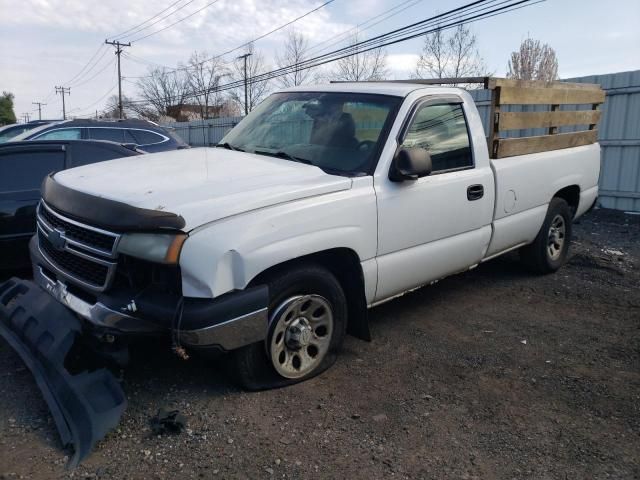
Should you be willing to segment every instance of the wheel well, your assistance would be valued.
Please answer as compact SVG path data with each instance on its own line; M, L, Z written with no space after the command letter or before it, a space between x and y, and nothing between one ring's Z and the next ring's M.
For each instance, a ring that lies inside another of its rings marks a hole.
M295 258L271 267L257 275L248 285L256 285L265 281L268 276L275 275L279 271L291 268L299 265L313 263L327 268L338 280L345 294L348 305L348 317L347 332L352 335L365 340L371 340L368 325L368 314L364 282L364 277L359 257L356 252L348 248L335 248Z
M579 205L580 195L580 189L578 185L572 185L566 187L555 193L554 197L562 198L566 201L574 215L577 210Z

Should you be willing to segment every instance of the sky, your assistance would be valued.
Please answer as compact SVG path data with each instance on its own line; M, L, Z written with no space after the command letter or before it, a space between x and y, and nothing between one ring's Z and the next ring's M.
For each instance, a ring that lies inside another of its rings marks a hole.
M123 93L132 98L138 98L134 77L146 74L150 65L174 66L186 60L195 49L215 55L233 48L261 35L321 5L323 0L155 0L26 0L0 0L0 90L15 94L15 112L19 119L24 112L37 119L37 108L32 102L43 102L42 118L59 118L62 114L61 96L54 93L54 86L69 85L72 93L66 97L67 112L73 115L89 115L103 107L106 99L117 92L114 48L102 46L106 38L111 39L171 6L164 15L181 6L181 10L136 35L122 38L127 41L158 30L194 13L179 24L137 42L125 50L132 56L122 58ZM560 78L634 70L640 69L640 0L548 0L512 12L470 24L470 28L477 37L479 51L491 72L498 76L505 76L509 56L528 35L551 45L557 53ZM296 30L304 35L311 46L341 39L341 34L396 6L403 11L359 33L363 37L372 37L465 4L471 0L335 0L295 24ZM418 38L387 48L387 64L392 78L409 78L414 70L424 39ZM256 46L272 67L287 35L285 29L256 42ZM81 71L96 52L93 63ZM241 52L235 52L227 57L230 61ZM345 41L332 48L347 45Z

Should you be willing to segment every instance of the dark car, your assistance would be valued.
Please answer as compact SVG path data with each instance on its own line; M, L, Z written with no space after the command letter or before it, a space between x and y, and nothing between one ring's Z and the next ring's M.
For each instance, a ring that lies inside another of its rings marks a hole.
M28 240L36 232L36 209L40 196L40 187L46 175L52 172L113 159L139 155L144 152L112 142L100 141L66 140L51 141L11 142L0 144L0 270L20 268L29 265L28 250Z
M55 124L42 127L22 135L14 140L104 140L124 144L132 144L149 153L185 148L189 148L187 144L171 131L147 120L130 119L109 121L104 120L76 119L59 122Z
M0 144L11 140L15 137L24 133L32 130L43 125L49 124L56 121L54 120L35 120L27 123L17 124L13 124L7 125L0 127Z

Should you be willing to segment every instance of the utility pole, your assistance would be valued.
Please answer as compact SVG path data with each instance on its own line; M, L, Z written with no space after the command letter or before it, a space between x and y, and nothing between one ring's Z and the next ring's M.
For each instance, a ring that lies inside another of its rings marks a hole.
M120 58L121 60L122 47L130 47L131 43L124 44L117 41L111 41L105 40L105 44L108 44L116 47L117 62L118 74L118 100L119 118L122 119L123 117L122 91L121 86L121 82L122 78L121 73L121 65Z
M28 123L30 120L30 114L28 113L23 113L22 115L24 124L25 123Z
M41 110L42 106L46 106L46 104L41 102L32 102L32 104L37 105L38 105L39 120L42 120L41 114Z
M66 95L70 95L70 87L56 86L55 88L56 94L61 94L62 96L63 112L63 120L66 120L65 96Z
M245 115L247 115L249 110L248 105L248 88L247 65L247 58L252 55L251 53L247 53L243 55L236 58L245 60L244 61L244 85L245 107Z

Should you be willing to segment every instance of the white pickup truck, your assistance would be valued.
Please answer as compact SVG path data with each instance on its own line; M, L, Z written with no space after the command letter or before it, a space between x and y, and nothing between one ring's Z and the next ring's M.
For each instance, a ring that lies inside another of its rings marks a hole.
M171 335L176 346L187 351L229 351L238 381L251 390L295 383L317 375L333 363L346 332L368 339L367 311L376 305L517 248L531 269L543 273L556 271L567 258L573 220L595 205L601 154L595 136L598 110L573 112L592 127L583 134L550 132L546 148L535 137L524 147L539 152L513 156L513 144L492 146L491 158L483 125L471 95L462 89L409 83L345 83L288 89L271 95L226 135L217 148L196 148L99 163L52 174L44 181L38 213L38 234L30 241L35 283L82 319L84 334L114 348L134 335ZM600 103L577 87L565 86L546 103ZM531 116L537 125L552 128L569 123L566 113L554 107ZM546 88L533 88L522 104L538 103ZM518 94L518 86L502 83L502 100ZM500 127L509 128L494 111L495 135ZM506 116L513 128L522 128L522 119Z

